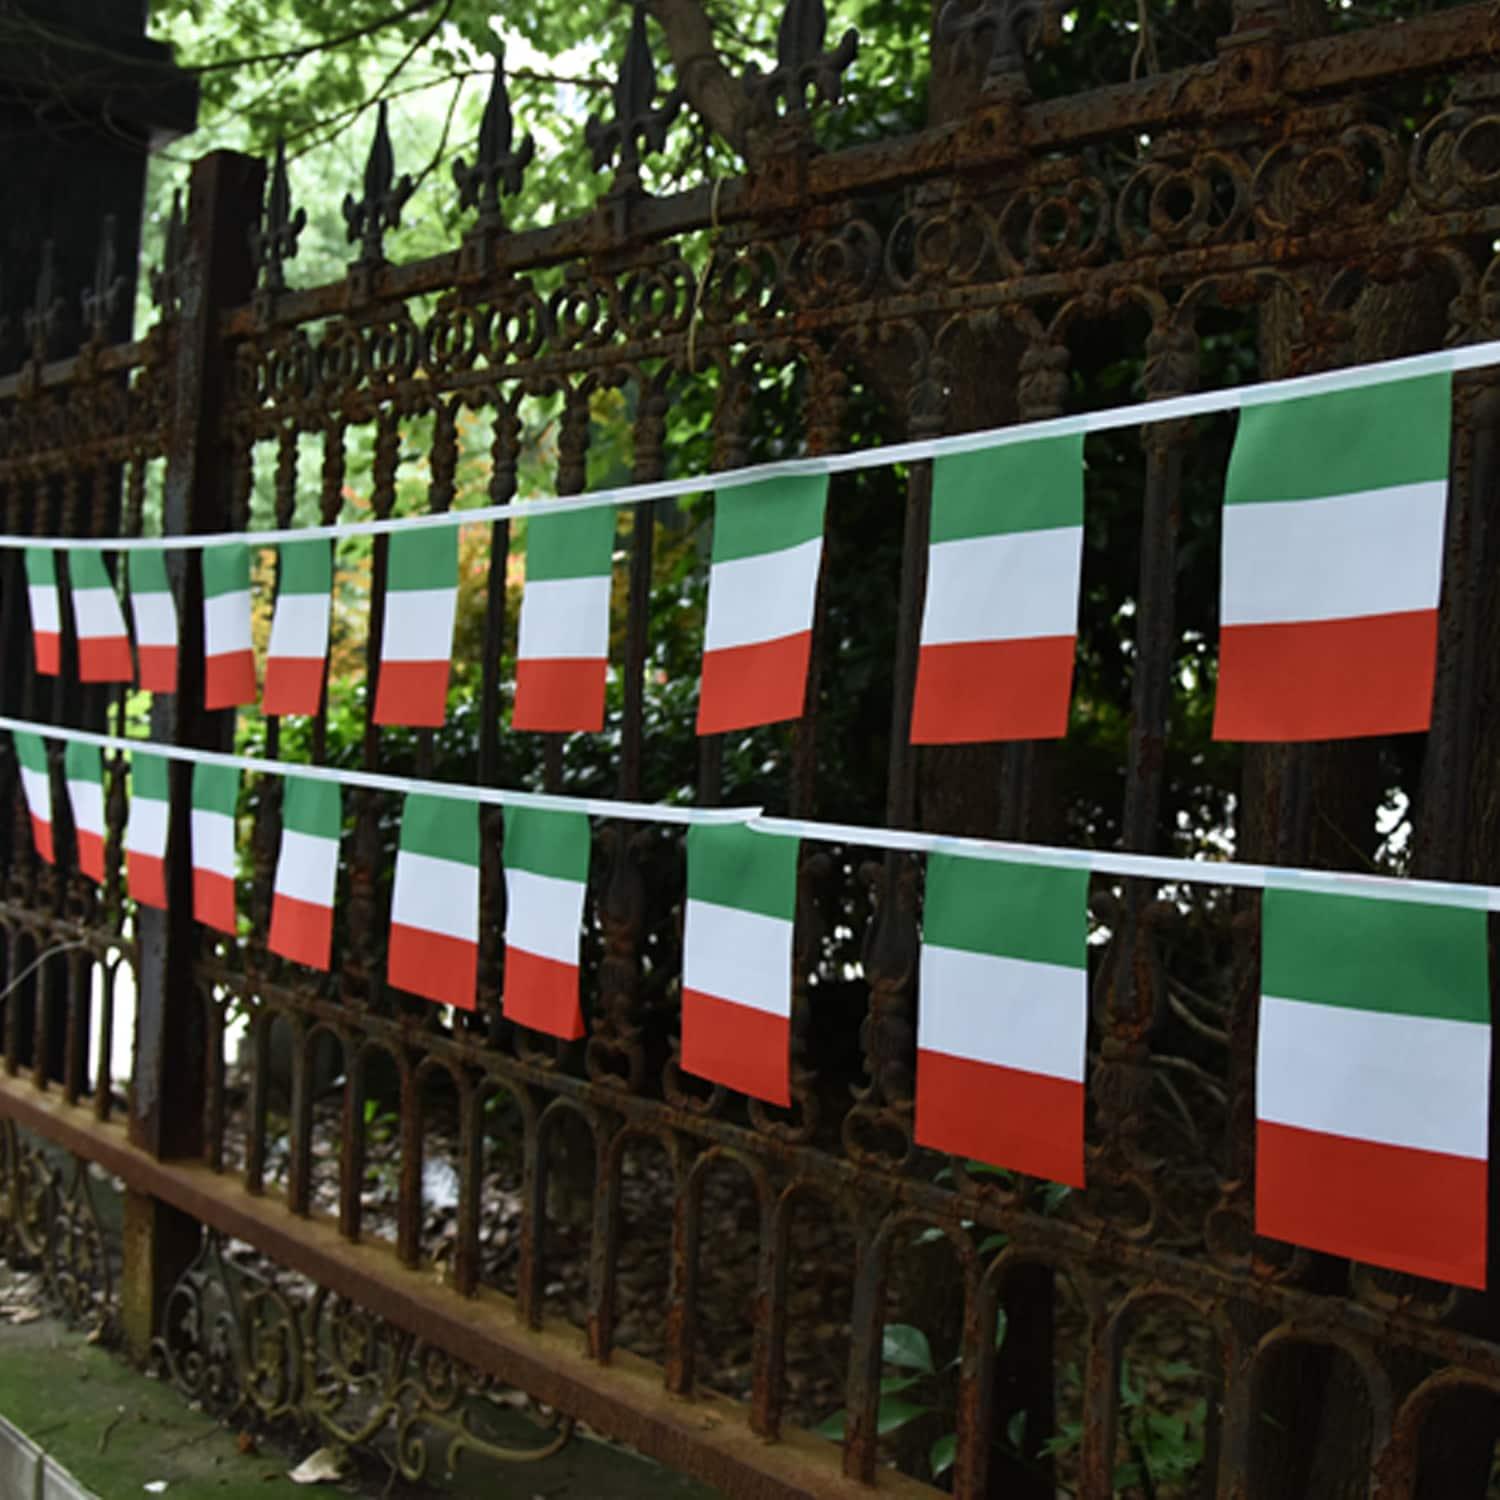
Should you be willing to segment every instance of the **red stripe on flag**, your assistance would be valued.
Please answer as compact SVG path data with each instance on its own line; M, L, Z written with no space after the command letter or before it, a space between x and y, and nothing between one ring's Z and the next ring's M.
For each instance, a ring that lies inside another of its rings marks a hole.
M682 996L681 1065L687 1072L783 1107L790 1105L789 1072L790 1027L787 1018L686 988Z
M326 971L330 968L333 925L333 909L277 892L274 896L268 945L271 952L309 967Z
M142 689L157 692L175 692L177 673L177 648L172 646L138 646L139 685Z
M167 906L164 859L131 851L126 852L127 889L131 897L141 904L163 909Z
M233 934L236 930L235 893L234 883L232 879L216 872L195 868L193 872L193 911L196 921L226 933Z
M47 863L55 863L55 854L52 824L30 814L30 822L36 853Z
M268 715L316 715L320 709L323 693L325 663L323 658L270 657L267 663L261 710Z
M927 645L920 648L911 726L912 744L940 744L1059 738L1067 732L1077 638L1069 636Z
M117 682L132 682L134 675L128 638L122 635L112 637L80 638L78 643L79 677L83 683Z
M377 724L415 727L441 727L445 721L450 662L443 660L430 662L382 661L379 666L374 719Z
M706 735L801 718L804 712L811 639L810 631L755 644L704 653L697 734Z
M53 676L60 675L60 634L51 632L34 632L35 669L38 674Z
M581 1039L585 1032L579 997L579 970L577 966L542 957L508 944L505 957L503 1012L507 1019L535 1030L567 1040Z
M256 699L256 685L253 651L245 650L206 657L204 709L212 710L254 703Z
M596 732L603 728L607 663L604 659L517 659L516 697L510 726L516 730L552 732Z
M1479 1289L1485 1286L1488 1165L1486 1161L1371 1142L1261 1121L1257 1122L1256 1229L1261 1235L1371 1264Z
M920 1050L917 1058L915 1137L919 1145L1079 1188L1084 1186L1084 1090L1081 1084L1036 1073L987 1064L934 1051Z
M441 1004L447 1004L468 1010L476 1009L478 944L394 923L391 928L388 956L388 979L392 985Z
M76 830L76 842L78 866L83 874L101 885L105 878L104 841L99 834L82 830Z
M1437 638L1437 611L1414 611L1341 620L1224 627L1221 631L1214 739L1246 741L1302 741L1421 731L1429 727L1435 674Z

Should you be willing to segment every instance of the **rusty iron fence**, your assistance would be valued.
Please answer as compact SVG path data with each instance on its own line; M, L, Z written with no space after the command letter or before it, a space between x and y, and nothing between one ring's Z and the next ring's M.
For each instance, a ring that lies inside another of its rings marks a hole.
M1256 896L1095 879L1087 1191L1068 1195L916 1149L912 1136L920 866L908 856L809 844L799 886L790 1110L700 1086L675 1065L682 851L670 830L600 824L590 888L586 1042L561 1046L501 1020L499 838L487 839L479 1008L451 1021L383 980L391 799L352 794L334 974L314 978L264 949L279 821L272 777L249 801L248 936L229 944L194 926L185 848L170 848L168 913L129 909L120 874L124 766L106 769L110 860L103 888L35 859L8 761L14 815L4 836L0 1244L41 1256L75 1311L111 1317L192 1391L362 1441L393 1423L408 1474L442 1451L519 1455L472 1422L469 1401L510 1385L540 1404L547 1452L581 1419L735 1495L957 1494L1476 1497L1492 1494L1500 1389L1494 1301L1258 1240L1252 1229ZM523 450L545 435L557 494L587 486L601 400L626 413L630 479L960 430L1500 337L1500 10L1484 3L1372 19L1349 9L1236 0L1221 37L1202 18L1139 49L1128 76L1058 94L1052 57L1079 43L1049 4L950 0L934 28L931 124L906 137L819 150L855 51L788 24L778 70L744 82L757 119L742 176L653 197L640 168L667 128L642 10L591 149L614 178L590 214L527 230L501 212L525 165L502 91L458 181L468 226L451 252L393 265L383 246L405 197L384 120L345 213L357 257L337 283L296 287L297 216L282 167L223 152L200 160L153 286L159 317L139 342L106 344L112 273L103 255L86 345L59 359L49 336L58 290L43 273L20 370L0 380L0 507L6 532L102 537L336 520L354 490L383 518L417 488L432 510L455 503L461 458L483 435L482 501L512 499ZM266 754L353 755L362 768L710 803L744 792L792 814L1155 852L1231 836L1241 858L1355 869L1387 857L1432 878L1500 880L1500 658L1494 597L1500 382L1487 370L1456 381L1453 503L1433 729L1395 742L1213 748L1192 707L1211 670L1222 420L1164 423L1091 445L1080 700L1092 716L1060 744L917 751L908 746L930 468L837 478L807 714L790 730L664 748L679 671L663 655L672 610L693 611L695 566L672 507L634 509L615 624L616 693L598 742L503 731L515 623L503 566L488 572L465 717L436 733L262 730ZM31 674L19 557L0 576L0 712L69 726L125 728L127 694L87 686ZM89 1213L89 1174L47 1164L16 1125L119 1177L126 1191L119 1277ZM158 696L148 733L183 746L225 747L229 716ZM188 682L203 653L196 573L174 563ZM882 1384L915 1372L923 1416L882 1424ZM890 1327L924 1330L934 1372L891 1363ZM370 559L368 665L378 663L384 541ZM670 451L671 410L702 413L697 446ZM843 1443L802 1430L840 1408ZM127 1094L109 1063L129 1043Z

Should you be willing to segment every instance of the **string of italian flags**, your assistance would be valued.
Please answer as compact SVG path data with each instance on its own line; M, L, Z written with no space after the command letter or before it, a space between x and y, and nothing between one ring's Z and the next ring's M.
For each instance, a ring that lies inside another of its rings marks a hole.
M1490 1048L1487 912L1500 909L1500 888L990 841L765 816L758 808L706 809L550 796L255 759L0 718L13 735L37 854L55 863L53 769L45 741L59 739L81 873L104 880L103 750L127 754L132 785L123 851L129 895L144 906L165 906L170 761L191 764L190 839L194 917L214 932L235 933L236 817L242 772L285 778L269 949L315 970L330 968L343 820L342 786L367 787L403 796L387 959L391 984L437 1003L473 1010L478 993L480 805L503 805L505 893L503 1013L517 1023L566 1040L585 1034L579 975L594 816L687 825L680 1062L692 1074L777 1105L791 1103L790 1031L798 858L802 840L924 852L927 864L917 1008L916 1141L932 1149L1082 1188L1088 1017L1088 879L1093 874L1263 889L1257 1089L1257 1227L1262 1234L1395 1269L1481 1288L1485 1280Z
M1419 731L1430 725L1443 571L1453 373L1500 362L1500 341L1373 365L943 439L639 485L546 501L284 531L162 538L0 538L0 547L24 548L37 672L56 676L63 663L58 556L66 553L80 678L180 692L177 609L164 559L168 550L201 550L206 709L259 703L267 714L317 714L325 687L335 537L387 534L389 549L373 715L376 724L434 728L445 721L458 591L458 526L513 517L528 520L512 729L597 732L604 722L616 508L645 501L713 491L714 525L697 723L700 735L735 731L802 717L821 572L830 474L931 459L932 504L910 740L917 745L1059 738L1068 730L1080 603L1086 488L1083 442L1087 433L1240 409L1224 494L1215 737L1226 740L1287 742ZM252 547L278 549L277 585L264 687L258 686L252 640ZM104 558L124 555L130 625Z

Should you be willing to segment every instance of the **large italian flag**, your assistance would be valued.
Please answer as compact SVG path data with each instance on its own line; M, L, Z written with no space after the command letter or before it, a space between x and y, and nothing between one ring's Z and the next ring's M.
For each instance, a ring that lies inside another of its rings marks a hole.
M105 878L105 841L106 833L102 757L96 746L71 741L65 746L64 759L65 782L72 813L79 868L87 876L102 885Z
M329 640L332 580L332 543L324 537L280 544L276 600L270 634L262 707L266 715L316 715L321 705Z
M393 533L390 538L379 670L374 719L381 724L436 728L444 723L457 599L457 528L445 526Z
M1451 377L1446 373L1242 409L1229 469L1224 504L1220 656L1214 735L1222 740L1299 741L1424 730L1429 725L1434 679L1448 477Z
M935 853L928 860L919 984L915 1135L923 1146L1078 1187L1084 1184L1084 1123L1087 1014L1087 872L982 860Z
M32 733L16 731L14 736L20 779L27 808L36 853L47 863L55 863L55 845L50 772L46 747L42 737Z
M176 692L178 629L176 608L168 577L164 550L142 549L129 553L128 572L140 687L155 692Z
M1485 912L1451 907L1269 889L1263 895L1261 1001L1257 1071L1257 1231L1267 1236L1357 1260L1472 1287L1485 1285L1490 1015Z
M251 631L251 554L247 544L233 543L204 549L202 560L202 573L204 600L205 709L213 710L253 703L257 695Z
M164 758L139 751L131 751L131 796L125 836L125 858L128 893L140 904L166 909L167 901L165 873L168 836L170 791L168 762Z
M505 957L503 1009L507 1019L568 1041L583 1036L579 966L582 922L590 859L591 833L589 818L581 813L518 807L505 807L504 861L506 888Z
M1083 534L1083 437L1076 434L935 459L926 591L911 728L913 743L950 743L1059 737L1066 733L1075 655Z
M326 970L330 968L334 909L342 820L340 787L335 783L294 777L285 782L282 806L282 839L276 868L268 947L274 953L313 968Z
M802 717L804 711L815 604L821 565L828 480L823 474L766 480L726 490L716 496L704 653L697 730L701 736Z
M388 971L390 984L439 1003L470 1010L476 1007L479 888L479 826L477 805L460 799L411 793L405 800L394 880Z
M33 634L35 670L38 674L54 676L60 674L61 642L61 617L54 551L44 548L25 548L24 561Z
M194 919L220 931L233 934L236 930L235 885L235 834L240 775L234 768L199 763L194 767L192 783L191 837Z
M799 840L758 833L741 825L703 824L690 828L687 840L687 899L685 915L680 1065L689 1072L777 1105L790 1105L790 1025L794 924Z
M617 512L611 506L532 518L526 523L525 582L520 615L516 691L511 727L531 731L597 731L603 727L608 654L613 548Z
M69 558L69 576L78 652L79 679L84 683L131 682L134 676L128 633L113 580L106 566L103 554L96 551L74 551Z

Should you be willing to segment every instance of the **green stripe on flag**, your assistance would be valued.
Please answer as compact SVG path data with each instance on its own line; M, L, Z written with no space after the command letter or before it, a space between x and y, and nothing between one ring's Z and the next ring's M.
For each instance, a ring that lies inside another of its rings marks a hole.
M578 883L586 883L589 871L591 840L590 820L586 813L508 806L504 810L504 835L503 860L507 868Z
M1464 908L1267 888L1262 898L1262 995L1367 1011L1489 1023L1489 998L1486 912Z
M712 563L721 563L786 549L823 536L828 482L826 474L769 479L724 490L715 496Z
M1451 373L1444 373L1242 408L1225 485L1225 504L1311 499L1447 479L1451 414Z
M319 595L332 593L332 544L328 538L315 538L303 541L283 542L279 547L278 588L282 593Z
M400 835L400 851L477 866L479 862L478 804L462 799L422 794L408 794L405 800Z
M388 558L387 588L396 591L451 589L456 587L458 574L457 527L445 526L391 534Z
M26 548L24 554L26 577L29 586L56 586L56 568L54 551L46 548Z
M1083 434L1008 445L938 458L934 462L930 539L933 544L976 537L1082 525L1084 510Z
M922 936L926 945L1081 969L1087 967L1087 909L1088 871L1018 863L1006 863L933 852L928 859Z
M113 589L114 585L105 563L104 556L101 552L87 551L77 551L71 555L69 564L71 586L76 589Z
M338 841L342 831L342 812L340 787L335 783L295 777L288 778L284 791L282 810L283 828L307 836Z
M103 779L101 751L95 746L72 741L65 746L64 757L65 779L70 782L102 784Z
M44 740L39 735L29 732L15 731L13 735L17 756L20 763L27 770L44 775L48 773L48 762Z
M527 520L525 538L525 575L528 582L561 580L605 576L611 573L617 512L611 505L592 509L568 512L554 516L533 515Z
M210 598L242 592L248 592L250 588L251 558L249 545L234 543L204 549L202 561L203 586L205 597Z
M237 811L240 777L239 771L234 768L200 763L194 766L192 782L191 804L194 809L222 813L233 817Z
M160 549L137 550L129 554L128 570L131 593L138 594L171 592L167 571L165 550Z
M787 921L794 920L799 839L756 832L743 825L700 825L690 827L687 838L687 892L689 899L736 908Z
M131 796L165 802L169 800L169 776L168 763L165 758L140 751L132 751L131 756Z

